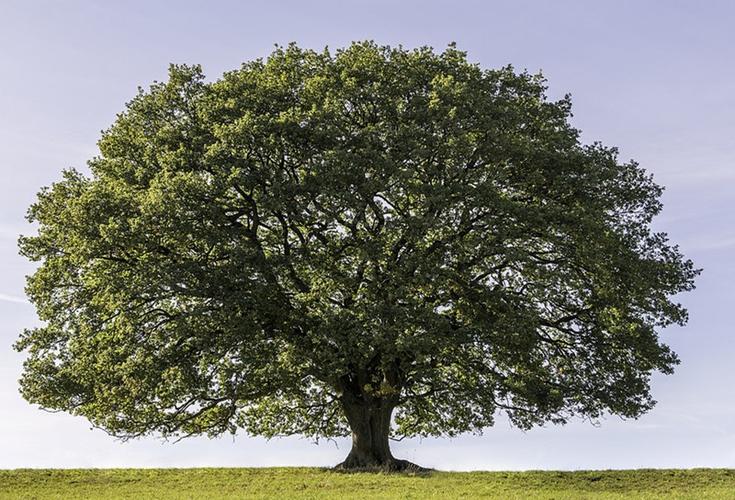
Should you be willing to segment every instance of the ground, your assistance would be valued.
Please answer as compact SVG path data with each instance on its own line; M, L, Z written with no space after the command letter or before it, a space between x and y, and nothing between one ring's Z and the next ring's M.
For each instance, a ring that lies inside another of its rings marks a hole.
M53 498L74 499L80 498L155 499L184 498L331 498L335 499L358 498L476 498L527 499L735 499L735 470L726 469L654 470L557 472L551 471L516 472L435 472L420 474L342 473L316 468L221 468L217 469L182 469L0 470L0 499L18 498L29 499Z

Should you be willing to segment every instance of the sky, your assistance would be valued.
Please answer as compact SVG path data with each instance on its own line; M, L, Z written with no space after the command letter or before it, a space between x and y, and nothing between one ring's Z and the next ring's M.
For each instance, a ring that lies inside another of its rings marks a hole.
M635 159L665 187L663 212L654 222L655 229L663 231L703 270L695 291L678 298L691 312L688 326L667 328L660 336L683 360L673 376L653 376L652 392L659 405L637 421L608 417L595 424L580 421L521 432L502 418L482 435L394 442L393 454L426 466L448 470L592 469L655 467L735 467L735 344L731 335L735 293L735 32L735 3L727 1L688 2L675 0L601 1L277 1L88 1L0 0L0 339L0 468L41 467L133 467L334 465L349 452L348 440L313 442L296 437L269 440L246 436L190 439L174 444L153 437L122 443L91 427L84 418L42 411L20 398L17 381L24 356L10 347L22 330L38 324L33 307L24 300L24 279L35 267L17 254L17 236L33 232L23 216L39 189L59 179L63 167L85 168L86 161L97 154L96 141L140 86L165 79L168 63L200 63L209 80L290 42L315 49L343 47L354 40L372 39L381 44L443 48L453 41L483 68L508 65L547 76L550 99L572 94L574 126L582 130L582 141L618 146L622 160Z

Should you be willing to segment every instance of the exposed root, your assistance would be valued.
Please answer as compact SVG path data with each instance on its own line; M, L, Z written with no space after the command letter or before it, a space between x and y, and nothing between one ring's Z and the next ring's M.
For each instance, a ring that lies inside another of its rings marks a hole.
M422 467L406 460L396 459L390 459L383 463L366 463L356 460L352 457L348 457L348 459L334 467L333 471L345 473L360 472L402 473L419 474L424 474L432 471L432 469Z

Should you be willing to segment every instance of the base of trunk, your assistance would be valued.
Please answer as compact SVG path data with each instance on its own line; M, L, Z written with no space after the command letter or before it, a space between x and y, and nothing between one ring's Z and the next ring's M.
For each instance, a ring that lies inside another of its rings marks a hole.
M342 406L352 433L352 446L350 452L344 461L335 467L334 470L341 471L407 472L424 472L428 470L410 462L394 458L391 453L389 442L392 412L397 403L396 398L385 399L381 398L375 400L372 396L358 395L348 392L343 395Z
M332 469L339 472L403 472L422 473L431 471L432 469L425 468L406 460L391 458L382 462L371 460L362 460L351 455L344 461Z

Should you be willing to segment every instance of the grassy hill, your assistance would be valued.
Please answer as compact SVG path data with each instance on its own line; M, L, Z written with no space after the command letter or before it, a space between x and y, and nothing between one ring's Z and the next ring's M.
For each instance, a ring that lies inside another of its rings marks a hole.
M80 470L0 470L0 499L13 498L128 498L132 499L153 498L160 499L179 498L415 498L582 499L684 499L735 499L735 470L725 469L598 471L565 472L545 471L519 472L472 472L468 473L438 472L415 475L407 474L339 473L317 468L221 468L217 469L102 469Z

